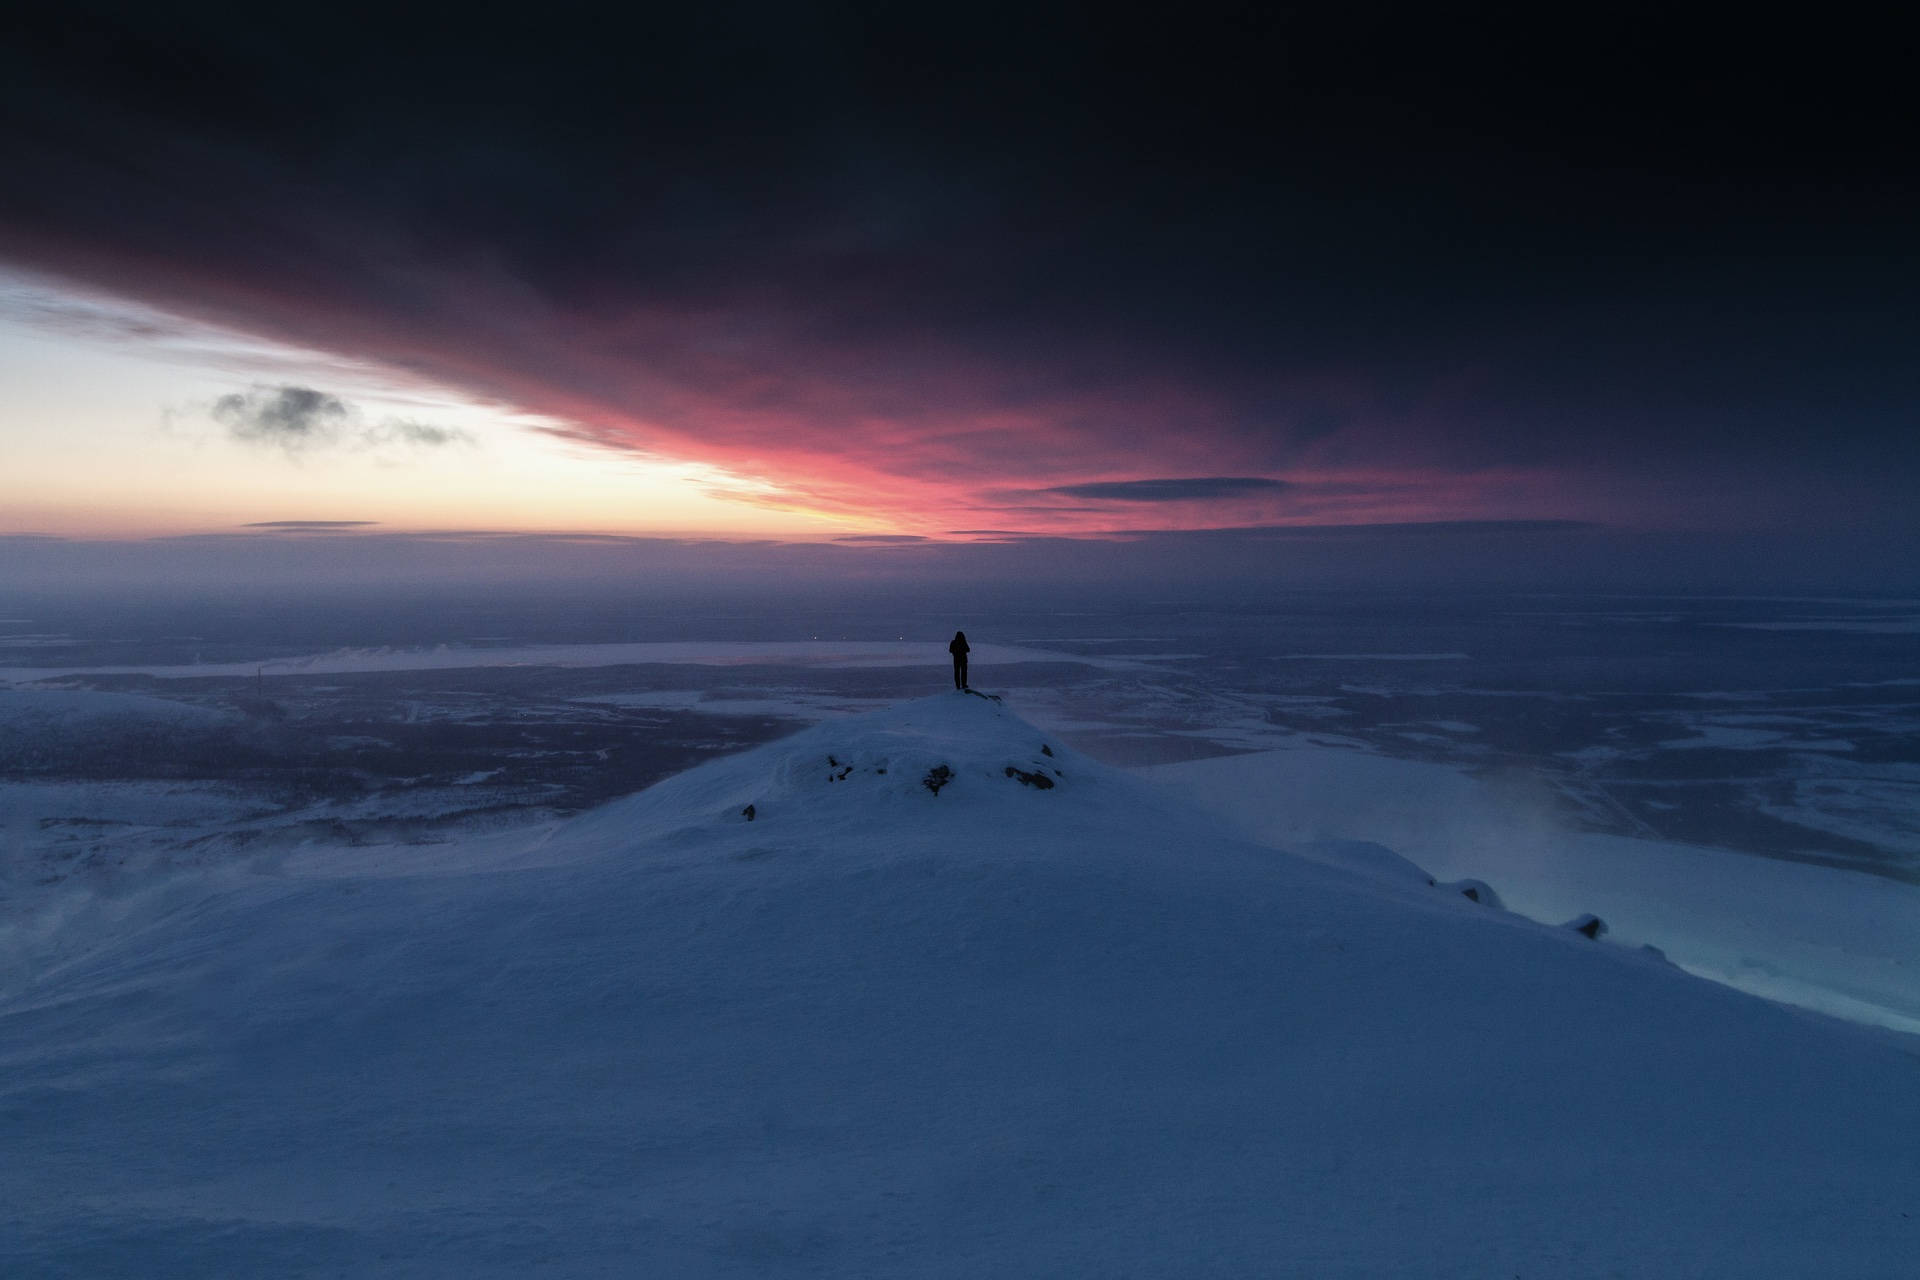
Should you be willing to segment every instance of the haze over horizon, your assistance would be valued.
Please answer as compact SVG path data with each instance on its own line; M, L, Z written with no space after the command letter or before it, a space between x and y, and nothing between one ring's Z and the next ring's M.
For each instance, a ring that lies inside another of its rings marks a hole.
M376 30L342 13L273 15L182 3L133 11L83 5L10 17L0 65L0 368L4 585L433 577L674 576L1207 580L1913 590L1920 556L1920 384L1911 358L1919 182L1904 124L1914 104L1896 43L1842 18L1789 24L1614 10L1567 25L1497 12L1281 11L1147 18L988 8L957 15L856 5L438 20L382 12Z

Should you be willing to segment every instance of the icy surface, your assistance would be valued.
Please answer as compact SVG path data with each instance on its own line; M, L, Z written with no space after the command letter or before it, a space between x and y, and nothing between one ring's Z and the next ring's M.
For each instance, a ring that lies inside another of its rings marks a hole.
M560 825L478 841L337 857L321 849L175 883L80 949L52 947L0 1007L0 1272L8 1275L619 1276L1893 1276L1919 1255L1920 1063L1910 1040L1782 1008L1702 981L1632 948L1533 923L1432 885L1390 850L1321 843L1299 858L1241 839L1156 786L1090 761L987 699L950 693L844 719L714 762Z

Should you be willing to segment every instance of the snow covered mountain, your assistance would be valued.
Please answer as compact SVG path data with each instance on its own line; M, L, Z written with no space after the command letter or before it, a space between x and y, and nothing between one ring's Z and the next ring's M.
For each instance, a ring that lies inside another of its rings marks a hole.
M1920 1059L1911 1040L1782 1008L1685 975L1649 955L1479 905L1380 850L1323 848L1306 858L1242 840L1143 781L1077 755L984 697L948 694L835 721L679 776L551 830L449 846L316 851L175 889L91 950L62 952L0 1005L0 1273L25 1276L1252 1276L1900 1276L1920 1257Z

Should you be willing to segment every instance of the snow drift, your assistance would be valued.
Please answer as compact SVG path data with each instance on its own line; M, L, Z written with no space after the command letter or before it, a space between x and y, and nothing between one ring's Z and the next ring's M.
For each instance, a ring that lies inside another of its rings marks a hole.
M752 1275L1887 1276L1919 1256L1920 1065L1910 1041L1778 1007L1692 978L1639 952L1533 924L1438 886L1377 852L1349 871L1331 846L1306 859L1238 839L1143 783L1070 752L989 700L955 693L832 722L690 772L519 845L303 857L244 876L47 971L0 1008L0 1272L37 1275Z

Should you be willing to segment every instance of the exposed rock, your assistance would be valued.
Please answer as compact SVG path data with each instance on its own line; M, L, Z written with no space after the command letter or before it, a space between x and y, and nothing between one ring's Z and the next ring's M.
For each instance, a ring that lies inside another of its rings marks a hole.
M1585 913L1568 922L1563 926L1591 939L1597 939L1607 932L1607 927L1602 919L1591 913Z
M1456 892L1471 901L1498 909L1504 909L1504 904L1492 887L1480 880L1469 878L1443 884L1438 887L1451 892Z
M756 814L756 808L754 804L750 803L741 811L745 819L750 822L755 820Z
M1048 757L1052 757L1054 753L1051 750L1050 746L1044 743L1041 748L1042 753Z
M1022 784L1042 790L1051 789L1055 784L1053 779L1038 771L1031 772L1022 770L1009 764L1005 769L1005 777L1017 778Z
M923 785L931 792L937 796L940 790L952 780L953 776L952 770L945 764L934 766L923 779Z

